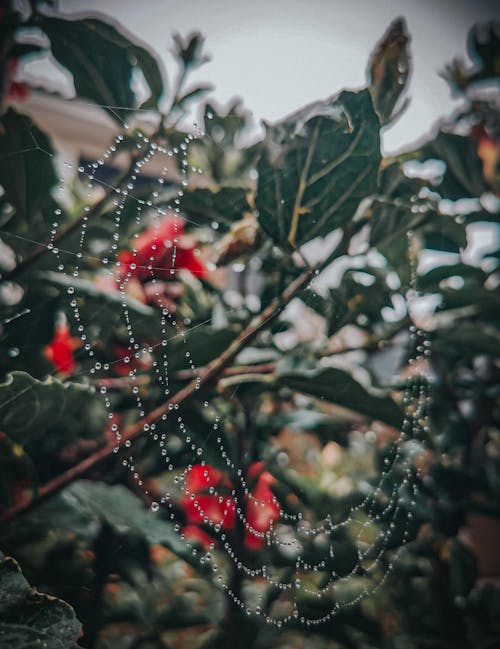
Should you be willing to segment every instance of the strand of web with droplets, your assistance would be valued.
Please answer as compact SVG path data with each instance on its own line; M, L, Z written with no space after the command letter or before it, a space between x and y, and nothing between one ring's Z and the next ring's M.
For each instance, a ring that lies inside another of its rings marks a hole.
M367 553L365 551L364 555L365 557Z
M82 233L82 237L81 242L83 245L83 241L84 233ZM119 219L117 219L117 227L119 227ZM133 188L130 185L129 184L129 189ZM139 402L139 407L141 407L141 405ZM119 210L116 211L119 212ZM136 473L135 475L137 475ZM132 339L132 336L131 337Z

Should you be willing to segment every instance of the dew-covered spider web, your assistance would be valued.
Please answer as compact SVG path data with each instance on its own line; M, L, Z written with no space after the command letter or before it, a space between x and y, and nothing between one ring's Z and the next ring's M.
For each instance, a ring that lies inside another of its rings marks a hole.
M302 514L285 511L276 495L256 496L242 467L235 466L223 434L226 417L215 401L199 401L206 413L206 430L193 432L171 390L170 354L173 342L182 344L188 370L200 388L201 368L189 343L190 319L180 317L164 290L166 281L177 278L179 271L177 261L186 216L182 209L182 199L190 178L202 172L188 165L189 145L209 136L196 125L176 147L162 146L142 133L138 136L132 156L135 161L125 182L116 187L104 183L99 172L125 143L125 135L119 134L98 160L81 164L77 171L86 189L84 216L79 226L77 250L68 251L57 240L61 229L60 210L56 209L47 247L59 273L66 277L67 307L65 311L72 330L76 330L81 341L77 359L91 383L97 385L108 413L109 425L117 453L150 504L151 514L171 520L176 534L200 565L211 570L222 588L246 614L263 617L267 623L279 627L299 621L307 627L322 624L376 592L391 573L395 553L409 539L418 483L414 457L427 435L431 377L429 368L430 342L424 331L414 326L409 327L410 352L403 397L404 419L391 456L386 458L375 485L368 487L361 503L355 504L341 521L333 512L319 521L310 521ZM105 363L101 360L99 335L88 311L82 311L78 288L85 279L85 265L90 265L117 296L112 306L117 311L125 338L115 359ZM105 382L114 366L119 366L124 380L120 387L140 423L149 414L137 378L144 366L150 367L150 380L170 406L156 420L143 423L140 435L124 439L124 427L115 413L113 389ZM227 521L231 520L265 548L274 546L296 565L294 575L258 560L266 553L254 553L251 561L235 547ZM154 344L145 344L139 315L130 307L134 281L138 274L149 284L158 326L151 338L158 338ZM104 248L96 250L87 233L94 224L92 212L96 192L111 191L112 210L105 215L112 227ZM152 493L139 465L145 437L153 447L171 486L160 493ZM181 498L199 513L199 522L211 537L208 548L187 535L177 504ZM338 548L338 539L347 532L357 545L357 558L347 575L330 569ZM237 570L244 580L259 581L261 594L250 603L232 590L231 574ZM409 314L416 296L417 249L409 232L411 276L406 298ZM318 607L319 615L303 615L296 603L300 595L328 602L329 606ZM286 605L271 615L264 604L266 585L280 592ZM254 527L247 511L259 512L277 511L265 533ZM146 228L154 233L150 239L151 257L145 263L134 244ZM224 485L213 478L211 454L218 453L220 466L225 466L233 481ZM164 171L153 180L148 174L149 195L140 197L136 189L153 163ZM310 542L324 549L323 560L312 562L303 550ZM191 457L185 468L179 469L175 457L179 440ZM157 246L169 248L169 266L159 268L155 263ZM172 189L166 176L173 160L180 173L181 179ZM162 221L168 216L174 225L167 240L162 232ZM193 489L190 477L195 469L205 487ZM210 512L210 502L217 502L218 517ZM131 251L125 262L120 252L124 248ZM60 181L59 192L66 192L65 181ZM136 231L131 240L125 232Z

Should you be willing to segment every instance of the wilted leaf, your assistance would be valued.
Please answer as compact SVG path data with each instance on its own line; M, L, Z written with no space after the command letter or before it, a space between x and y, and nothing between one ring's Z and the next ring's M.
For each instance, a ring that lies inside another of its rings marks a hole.
M399 18L393 22L376 48L370 59L368 71L369 87L375 108L383 125L387 124L394 115L394 110L398 101L406 89L410 71L410 59L408 45L409 40L404 19Z
M243 256L248 256L255 251L260 246L262 233L256 220L252 214L247 214L244 218L232 225L230 231L218 242L216 263L219 265L226 265L235 260Z

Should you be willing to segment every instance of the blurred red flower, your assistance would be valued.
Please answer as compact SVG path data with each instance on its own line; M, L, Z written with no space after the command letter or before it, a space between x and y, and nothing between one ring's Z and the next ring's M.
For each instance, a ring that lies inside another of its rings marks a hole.
M66 322L58 322L55 327L54 337L50 343L44 347L44 355L54 366L59 373L67 375L72 373L76 369L76 364L73 353L81 344L80 338L71 337L69 327Z
M184 234L184 222L181 216L169 215L162 220L158 226L152 226L142 233L134 241L135 253L127 250L120 252L118 256L122 269L121 276L129 274L143 282L153 279L172 279L178 269L187 269L195 276L201 278L206 276L207 271L203 263L195 254L195 241L189 236Z
M264 470L264 462L256 462L249 467L248 476L249 479L256 479L256 483L246 507L246 517L247 521L254 530L259 533L264 534L269 531L272 524L280 518L280 506L271 488L276 483L276 479L267 471ZM265 537L258 535L251 529L247 529L245 535L245 543L247 547L252 550L258 550L262 548L265 543Z
M184 529L184 534L207 547L214 541L208 532L197 527L203 522L217 525L226 530L234 529L236 522L236 501L232 495L223 495L224 491L232 490L233 485L226 475L209 465L195 465L187 472L185 493L181 500L188 524ZM248 480L256 482L245 502L245 517L249 528L245 527L245 547L254 551L261 549L265 543L265 535L280 515L280 506L270 487L277 482L269 472L264 471L264 462L258 462L251 465L248 471Z
M30 92L28 86L24 83L16 81L13 78L17 70L18 64L18 59L14 58L7 61L7 87L6 94L9 99L18 100L25 100L29 96Z
M113 353L116 360L114 360L111 366L115 373L121 376L128 376L132 370L145 371L150 370L152 363L151 357L147 355L141 355L138 359L135 355L135 352L128 347L123 345L116 344L113 348Z

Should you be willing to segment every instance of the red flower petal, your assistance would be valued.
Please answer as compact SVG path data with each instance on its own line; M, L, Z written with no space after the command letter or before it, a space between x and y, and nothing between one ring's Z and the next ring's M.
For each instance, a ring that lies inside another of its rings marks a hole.
M195 525L188 525L184 527L183 532L186 538L196 541L206 549L209 549L211 544L216 542L207 532Z
M211 486L216 486L221 482L222 476L221 472L210 465L195 465L186 473L186 487L190 492L195 493L206 490Z
M68 325L64 323L56 325L54 336L53 340L49 344L44 347L44 353L47 359L51 361L57 371L63 374L70 374L75 370L76 366L73 354L73 351L81 344L79 339L71 337Z

